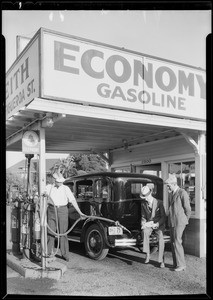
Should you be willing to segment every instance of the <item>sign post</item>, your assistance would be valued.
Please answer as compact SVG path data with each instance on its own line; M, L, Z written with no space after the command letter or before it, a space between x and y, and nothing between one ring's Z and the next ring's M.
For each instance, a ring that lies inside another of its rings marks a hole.
M41 127L41 124L39 124L39 134L35 131L27 131L23 134L22 143L22 152L26 154L24 155L29 158L31 158L33 154L39 154L39 194L42 195L45 189L46 183L46 172L45 149L45 129ZM41 229L41 244L42 260L41 258L42 268L45 269L46 267L47 245L47 234L46 221L47 223L46 216L46 198L42 196L40 198L40 207Z
M28 167L27 186L27 192L29 195L30 185L31 179L30 168L30 161L33 156L34 158L34 154L38 154L39 152L39 138L38 134L34 131L25 131L22 138L22 151L25 155L25 156L28 160Z

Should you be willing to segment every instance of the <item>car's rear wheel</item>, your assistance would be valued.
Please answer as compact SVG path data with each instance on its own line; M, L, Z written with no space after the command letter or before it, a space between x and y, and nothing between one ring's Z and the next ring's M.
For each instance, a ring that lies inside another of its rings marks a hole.
M104 234L102 230L97 224L93 224L87 229L85 237L85 247L87 255L91 258L97 260L101 260L105 258L108 253L109 250L106 245L104 239Z

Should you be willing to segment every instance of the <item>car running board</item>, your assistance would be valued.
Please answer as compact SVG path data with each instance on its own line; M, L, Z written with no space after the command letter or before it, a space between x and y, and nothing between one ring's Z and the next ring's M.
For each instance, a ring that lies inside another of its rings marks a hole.
M74 236L72 237L68 236L67 239L68 237L68 241L72 241L80 243L80 237L76 237Z

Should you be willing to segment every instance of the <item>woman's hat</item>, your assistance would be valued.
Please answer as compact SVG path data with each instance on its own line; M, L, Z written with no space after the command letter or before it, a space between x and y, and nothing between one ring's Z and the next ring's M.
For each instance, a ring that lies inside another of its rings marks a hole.
M66 180L65 179L61 173L55 173L53 174L53 178L54 178L56 182L62 183Z
M141 198L144 199L151 194L151 191L149 187L148 186L144 186L141 190Z

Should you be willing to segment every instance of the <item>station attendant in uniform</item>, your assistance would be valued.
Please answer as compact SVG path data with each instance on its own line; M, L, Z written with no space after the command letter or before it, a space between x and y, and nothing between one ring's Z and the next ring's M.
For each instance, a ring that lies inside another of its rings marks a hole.
M58 221L59 233L65 233L68 229L68 202L71 203L82 218L85 218L85 215L81 211L74 196L69 187L62 184L65 180L61 173L54 173L53 176L55 183L46 185L46 194L48 197L48 202L47 214L48 224L51 229L56 233L57 224L56 215L54 206L56 206L57 214ZM69 248L67 235L60 236L60 247L62 258L67 261L69 261ZM55 235L48 229L47 245L48 249L48 254L50 257L53 253L54 243L55 239Z
M182 244L182 236L186 226L188 224L191 213L191 208L188 193L177 185L177 179L175 174L170 174L169 178L165 182L168 188L168 191L170 194L169 200L168 219L170 230L171 244L173 260L175 271L182 271L186 269L186 266L184 254L184 250Z
M164 261L164 243L163 232L165 228L165 224L166 218L165 210L162 201L155 198L152 195L151 189L147 186L142 187L140 197L145 200L141 204L141 222L142 228L141 226L143 237L143 251L146 255L145 263L149 263L150 255L150 250L149 239L152 232L154 230L158 236L159 242L159 253L158 260L160 268L165 268Z

